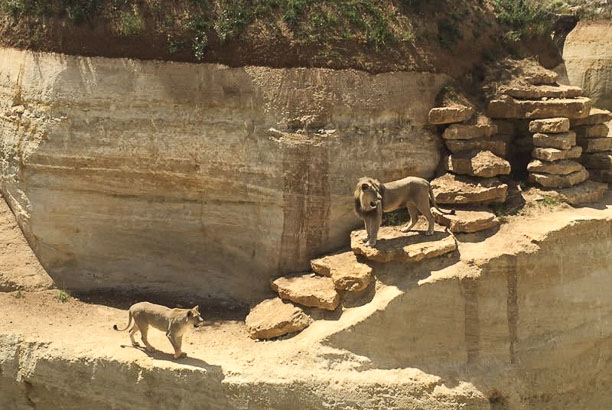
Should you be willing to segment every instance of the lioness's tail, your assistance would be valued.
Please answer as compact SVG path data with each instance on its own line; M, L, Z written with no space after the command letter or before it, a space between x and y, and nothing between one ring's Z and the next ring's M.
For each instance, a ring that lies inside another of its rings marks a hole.
M455 214L455 210L451 210L447 212L441 210L436 203L432 188L429 185L429 197L431 204L435 207L436 211L437 209L440 213L448 215L453 215Z
M132 322L132 310L128 311L129 315L129 318L127 326L123 329L119 329L117 325L118 324L113 325L113 329L119 331L124 331L129 328Z

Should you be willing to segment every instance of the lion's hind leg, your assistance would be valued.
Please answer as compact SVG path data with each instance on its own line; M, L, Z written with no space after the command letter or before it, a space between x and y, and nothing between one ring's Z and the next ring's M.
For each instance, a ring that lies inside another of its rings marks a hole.
M434 231L434 218L431 212L431 209L428 201L426 206L424 205L420 207L419 206L419 211L425 216L428 222L428 228L426 232L426 235L433 235Z
M128 331L130 339L131 339L132 346L136 347L140 347L140 345L135 339L135 334L138 330L139 331L138 325L135 323L134 323L131 329Z
M418 220L419 215L420 215L419 211L415 205L411 204L407 204L408 214L409 212L410 217L410 221L408 226L401 228L401 232L409 232L414 226Z

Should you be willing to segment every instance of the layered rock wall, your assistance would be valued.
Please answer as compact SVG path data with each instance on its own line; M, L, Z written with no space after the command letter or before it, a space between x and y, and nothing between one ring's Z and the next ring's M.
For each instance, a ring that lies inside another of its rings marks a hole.
M76 290L132 288L153 292L178 292L243 302L259 301L266 295L270 276L306 268L310 257L348 243L348 233L358 223L352 213L351 195L355 179L366 174L386 181L408 175L431 176L439 160L440 142L434 131L426 127L427 113L447 77L428 73L395 73L372 75L351 70L242 68L120 59L90 58L2 49L0 53L0 188L39 259L58 285Z

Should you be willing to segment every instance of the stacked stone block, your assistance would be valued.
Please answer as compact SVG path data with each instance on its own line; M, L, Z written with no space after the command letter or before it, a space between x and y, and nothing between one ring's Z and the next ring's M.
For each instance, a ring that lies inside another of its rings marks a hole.
M572 129L576 132L578 145L582 147L583 152L580 161L587 169L592 180L608 183L612 182L612 132L609 130L612 125L612 114L609 110L592 109L586 118L578 119L572 121Z

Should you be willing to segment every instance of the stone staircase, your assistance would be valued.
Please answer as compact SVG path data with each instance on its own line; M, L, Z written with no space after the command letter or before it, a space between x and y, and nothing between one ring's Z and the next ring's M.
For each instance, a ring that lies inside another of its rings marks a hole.
M609 111L592 108L588 116L584 118L576 119L571 121L572 129L576 132L578 144L582 147L583 153L579 160L587 169L592 180L607 183L612 182L612 131L609 129L612 124L612 113Z
M277 293L278 297L266 300L252 308L246 319L247 330L253 339L268 339L303 330L313 322L313 317L325 317L332 312L342 308L342 301L350 296L358 296L374 284L375 279L372 266L377 263L414 263L448 254L455 251L457 247L454 237L440 227L436 228L434 235L426 236L423 231L400 232L399 227L382 227L379 232L378 240L376 248L367 246L364 241L366 234L364 230L354 231L351 235L351 250L338 253L311 260L311 272L284 276L271 281L271 287Z

